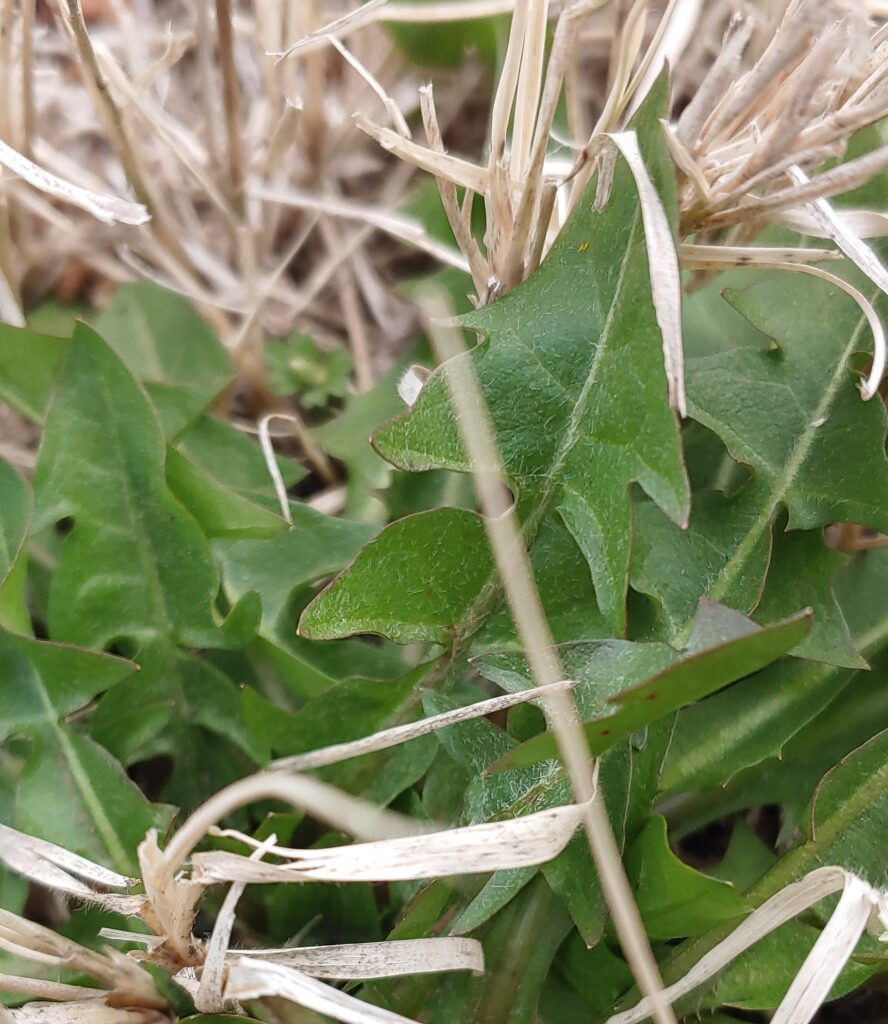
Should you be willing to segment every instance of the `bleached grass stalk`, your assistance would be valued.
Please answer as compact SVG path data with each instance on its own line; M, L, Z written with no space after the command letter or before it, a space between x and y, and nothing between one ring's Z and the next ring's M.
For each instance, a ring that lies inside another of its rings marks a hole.
M333 34L327 37L331 45L355 71L379 99L388 114L395 129L405 138L411 138L411 132L403 113L378 80L366 66L343 44Z
M148 185L139 160L125 127L122 113L114 99L101 72L84 17L80 0L55 0L63 23L70 34L87 86L95 96L97 105L103 116L106 130L138 202L146 208L152 221L153 230L177 262L187 263L179 245L169 230L152 191Z
M326 23L290 45L287 50L267 54L280 59L297 54L306 54L329 45L330 38L343 39L362 28L380 22L415 24L438 24L459 21L484 19L513 11L517 0L434 0L425 4L405 3L390 3L386 0L368 0L364 4L330 22Z
M825 198L819 198L808 204L809 211L822 228L835 242L839 248L884 294L888 296L888 273L876 254L865 242L847 229ZM886 347L884 331L874 331L874 360L868 379L862 384L861 391L864 398L869 399L876 394L886 367ZM796 185L806 185L811 181L801 168L794 165L789 170L790 177Z
M603 799L597 796L593 763L572 695L568 692L552 692L544 702L547 719L555 735L578 804L582 809L582 822L624 954L659 1024L674 1024L675 1019L663 990L659 972L628 882ZM474 479L492 551L516 627L537 686L546 686L566 677L544 613L519 521L505 496L500 479L477 471ZM420 301L427 318L428 331L439 363L448 362L446 375L461 436L473 466L502 466L486 406L458 329L447 324L452 314L445 293L429 286L423 290Z
M369 225L384 232L390 236L434 257L444 265L451 266L464 272L469 272L469 265L462 252L429 236L420 222L402 214L390 212L373 205L361 203L338 196L316 195L299 190L283 187L256 185L249 189L250 194L257 198L300 209L304 209Z
M833 249L782 247L714 245L682 243L679 248L680 265L686 269L722 269L730 267L745 267L758 268L789 264L796 265L841 260L842 254Z
M81 187L49 172L4 142L0 139L0 164L33 187L42 192L84 209L102 223L138 225L146 223L150 218L146 207L142 204L129 201Z
M178 868L189 856L211 827L238 808L263 799L277 799L299 807L327 825L366 840L372 840L410 835L423 830L419 823L350 795L315 778L281 772L263 772L238 781L220 791L193 812L174 835L163 852L155 874L156 883L161 886L170 882Z
M380 731L363 738L280 759L271 764L276 770L305 771L334 764L346 760L392 747L465 721L487 716L528 701L542 699L555 690L567 690L574 685L572 681L564 680L518 693L504 695L478 702L424 719Z
M245 209L243 191L245 164L241 134L240 90L234 54L234 35L232 23L231 0L215 0L216 22L219 62L221 71L228 160L228 176L232 199L236 209L243 215Z
M807 1024L824 1001L868 925L877 925L882 929L881 939L885 941L888 924L888 903L885 896L852 873L838 867L822 867L777 893L749 915L729 936L702 957L686 975L666 990L666 995L673 1003L711 978L760 939L813 906L822 899L841 890L842 896L828 923L821 933L771 1020L771 1024ZM650 1001L644 998L635 1008L611 1016L606 1024L636 1024L654 1015Z
M250 958L289 966L312 977L342 980L364 980L457 970L484 971L483 948L477 940L458 937L445 937L407 940L393 940L336 945L253 950L249 954ZM228 955L240 955L231 950Z
M336 269L336 277L346 330L350 342L355 370L356 386L359 391L367 391L372 388L375 379L372 364L370 340L365 317L360 302L354 271L349 262L344 262ZM341 252L342 240L338 226L329 219L321 219L320 230L331 255Z
M344 846L315 849L294 849L278 846L261 846L244 834L238 837L245 844L286 860L285 864L269 864L236 854L224 852L195 853L192 858L192 878L202 885L224 882L267 884L283 882L377 882L413 880L488 872L532 866L548 862L561 852L575 833L586 811L585 805L570 804L524 816L458 828ZM226 830L226 836L236 836L232 830Z
M111 1005L91 999L49 1005L41 1002L30 1003L18 1009L7 1010L0 1006L0 1024L169 1024L170 1017L165 1013L145 1008L125 1008Z
M225 994L226 998L238 1001L274 996L284 998L315 1012L349 1024L415 1024L415 1022L400 1015L357 999L340 990L283 965L243 955L229 966Z
M246 887L246 882L232 882L219 910L206 950L199 985L194 999L197 1010L208 1013L221 1013L224 1009L223 990L226 953L234 926L237 905ZM276 834L271 834L249 855L252 860L260 860L270 848L277 844Z
M477 243L471 233L471 218L464 217L459 204L456 187L445 178L437 177L436 182L443 207L455 239L466 263L466 269L470 272L478 295L484 294L487 275L486 263ZM421 113L427 140L431 149L439 153L444 153L444 146L434 101L433 86L429 84L419 89Z

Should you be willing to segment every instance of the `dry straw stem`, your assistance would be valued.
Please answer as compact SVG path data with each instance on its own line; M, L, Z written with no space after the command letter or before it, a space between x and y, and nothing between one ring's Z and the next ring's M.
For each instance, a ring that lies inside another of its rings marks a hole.
M662 1024L673 1024L674 1016L662 989L662 983L623 866L601 794L597 790L594 766L573 698L569 691L551 692L542 703L549 723L556 736L581 815L581 819L623 950L643 993L650 999L655 1019ZM537 686L547 686L565 677L536 586L521 527L500 481L505 478L501 468L496 477L478 472L473 476L488 536L513 619ZM439 363L447 362L447 379L460 432L472 466L502 467L489 416L459 330L450 325L452 313L445 292L427 285L418 299L427 319L428 331Z
M350 742L338 744L274 761L272 767L279 770L305 771L334 764L352 758L389 748L462 722L491 715L528 701L544 698L550 692L569 689L574 685L572 681L564 680L546 686L533 688L523 692L499 696L414 722L379 731L369 736Z

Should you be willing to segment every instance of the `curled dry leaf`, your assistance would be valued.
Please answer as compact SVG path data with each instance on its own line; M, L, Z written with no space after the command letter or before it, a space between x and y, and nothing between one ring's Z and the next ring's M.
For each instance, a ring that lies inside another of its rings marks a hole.
M808 1024L827 996L868 925L880 925L882 942L888 938L888 897L852 873L838 867L823 867L813 871L800 880L787 886L756 909L725 939L703 956L687 974L665 990L665 995L672 1004L710 978L763 937L808 909L826 896L842 890L842 896L828 923L821 933L772 1019L772 1024ZM647 999L642 999L633 1009L610 1016L606 1024L637 1024L651 1016L651 1008Z
M54 890L94 903L127 915L137 914L144 901L144 897L109 893L99 890L97 886L112 888L130 888L139 880L126 877L92 862L51 843L25 834L0 823L0 860L12 870L31 880Z
M583 805L572 804L519 818L415 836L316 850L300 850L275 847L270 852L290 862L278 865L260 863L243 856L222 852L198 853L191 860L194 881L207 885L222 881L269 883L297 881L385 881L417 879L460 874L469 874L541 864L555 857L567 844L580 822L585 809Z
M835 241L839 248L883 293L888 294L888 273L876 254L862 239L853 233L836 213L826 199L818 198L806 205L808 210L826 234ZM876 393L886 367L886 348L884 332L874 332L874 357L871 371L861 390L865 399L869 399ZM795 184L802 185L810 183L810 179L799 166L790 167L788 173Z
M415 1024L407 1018L357 999L335 988L281 964L265 962L248 957L240 957L229 966L225 995L226 999L240 1000L274 996L283 998L347 1024Z
M681 279L673 232L662 203L645 166L635 132L628 131L610 134L609 138L618 149L631 170L637 188L645 234L652 298L657 320L662 336L664 359L671 406L684 417L687 413L684 377L681 314Z

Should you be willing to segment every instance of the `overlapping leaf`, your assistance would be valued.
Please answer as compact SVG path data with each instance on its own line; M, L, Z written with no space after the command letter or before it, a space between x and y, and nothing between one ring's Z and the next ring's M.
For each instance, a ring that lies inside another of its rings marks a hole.
M463 318L463 324L484 334L485 339L470 356L492 417L506 472L517 488L526 531L532 537L545 510L557 508L589 563L601 607L615 631L623 633L632 519L629 485L637 481L674 522L685 523L689 501L676 418L668 406L660 333L652 303L641 214L630 174L618 161L608 204L597 212L593 190L587 192L538 272L505 298ZM403 469L469 469L450 406L445 366L430 379L409 415L375 433L376 449ZM662 92L641 113L637 128L649 169L668 208L674 208L672 174L657 120Z
M683 536L649 504L639 517L639 532L633 566L633 586L652 596L662 605L669 635L682 636L698 599L703 594L750 614L761 598L771 552L773 527L782 509L788 510L788 529L812 531L838 520L888 531L888 461L885 454L886 416L881 402L863 402L856 387L855 358L867 343L865 318L848 296L815 280L799 277L770 279L729 297L732 304L776 343L770 349L734 348L689 360L687 374L690 415L722 438L732 459L752 469L751 479L729 497L717 492L696 496L688 532ZM810 548L805 566L797 568L794 587L781 572L781 582L765 594L767 614L786 614L800 587L814 586L819 613L806 655L858 665L829 593L828 563L815 572L809 561L830 562L811 538L793 543ZM775 554L782 561L781 543Z
M576 698L591 752L600 753L639 729L775 661L798 644L809 630L810 616L805 612L770 627L758 628L735 613L716 605L703 604L695 621L695 629L687 648L681 653L664 644L613 640L564 646L561 653L568 677L577 680ZM522 655L489 655L479 662L480 670L506 688L529 685L530 674ZM557 743L548 731L527 741L501 760L500 767L514 767L557 755Z
M137 680L122 685L101 702L94 725L104 744L128 761L152 751L152 740L172 721L179 727L202 719L202 707L188 679L205 688L211 675L221 704L236 712L238 695L226 678L192 662L178 653L179 646L225 646L228 642L211 611L219 583L208 545L196 523L166 489L164 473L165 448L160 425L149 400L111 349L89 327L77 326L48 414L35 477L37 529L70 517L74 524L62 543L49 591L48 626L51 638L101 649L124 641L136 652L143 670ZM235 713L220 730L253 749ZM182 740L181 753L199 755L194 743ZM203 724L219 730L218 707L211 722L203 715Z
M786 745L820 713L831 714L830 708L848 686L854 675L853 669L802 659L785 659L744 681L743 686L729 689L684 710L679 717L662 778L663 788L671 791L688 785L700 790L724 785L742 770L783 755ZM855 647L872 660L888 645L888 621L882 601L888 585L888 551L871 551L861 556L837 578L842 618L848 617ZM879 684L873 680L872 685L865 685L855 700L864 716L870 716L878 729L879 721L870 695L863 692ZM810 756L798 754L797 758L817 772ZM798 574L805 575L806 565L798 564ZM807 536L800 533L799 542L804 546ZM803 651L807 638L795 650Z
M96 321L96 329L120 357L135 377L143 383L156 408L166 435L171 438L204 411L232 380L233 370L229 356L208 325L184 299L146 281L120 287Z
M0 715L0 740L25 735L32 746L16 793L15 823L19 828L130 875L135 868L135 849L147 830L163 821L125 774L119 764L98 744L66 724L65 718L129 676L137 666L122 659L74 647L34 640L0 630L0 663L3 667L3 700Z

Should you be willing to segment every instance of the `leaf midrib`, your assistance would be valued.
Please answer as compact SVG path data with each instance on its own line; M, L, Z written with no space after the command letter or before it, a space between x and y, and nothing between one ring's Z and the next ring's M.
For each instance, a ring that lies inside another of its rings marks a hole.
M834 373L813 414L808 420L805 428L795 442L783 470L777 477L760 512L734 553L725 564L707 593L710 599L718 601L723 598L743 570L766 530L770 528L776 508L781 503L803 467L815 439L819 424L823 422L834 402L843 381L848 364L856 348L865 323L865 317L861 316L840 358L836 364Z
M641 222L640 205L636 205L612 298L599 338L599 343L580 393L574 405L561 443L554 459L551 471L547 475L545 484L522 526L526 545L530 549L544 516L548 511L557 490L561 486L560 473L579 437L579 432L594 385L598 382L599 367L611 340L611 331L622 294ZM476 631L489 612L500 591L498 570L494 569L478 597L456 628L456 634L461 642L454 643L454 650L458 651Z
M110 820L106 815L99 796L92 784L88 773L80 761L68 736L59 721L58 713L53 705L42 678L34 665L29 663L32 682L45 712L42 721L49 726L61 750L85 806L95 825L97 831L117 870L126 875L130 870L129 858Z

